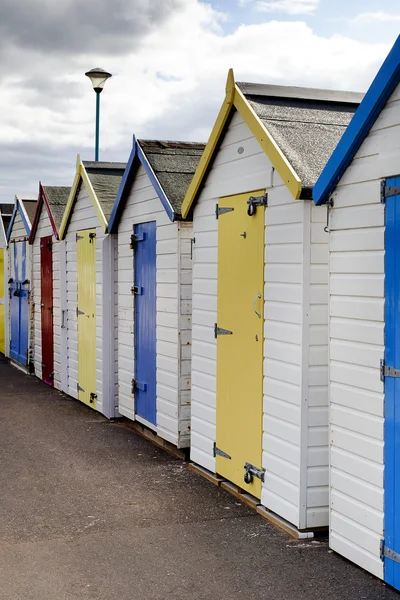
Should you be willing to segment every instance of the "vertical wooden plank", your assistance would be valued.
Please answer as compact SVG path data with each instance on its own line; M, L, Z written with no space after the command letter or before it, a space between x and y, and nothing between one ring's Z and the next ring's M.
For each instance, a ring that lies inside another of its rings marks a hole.
M45 383L51 386L54 386L54 339L53 316L53 263L52 236L47 236L40 239L40 253L41 285L41 326L42 348L42 378Z

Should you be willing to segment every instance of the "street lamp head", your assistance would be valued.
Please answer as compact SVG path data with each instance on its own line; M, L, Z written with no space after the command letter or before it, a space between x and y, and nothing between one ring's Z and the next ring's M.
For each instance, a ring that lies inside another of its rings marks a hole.
M92 83L94 91L98 94L101 93L104 87L106 80L113 76L112 74L100 68L95 68L85 73L85 75L89 77Z

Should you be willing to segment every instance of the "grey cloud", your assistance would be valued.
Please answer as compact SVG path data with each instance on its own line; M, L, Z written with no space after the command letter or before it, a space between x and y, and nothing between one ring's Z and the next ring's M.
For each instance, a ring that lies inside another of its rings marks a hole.
M0 58L11 42L15 47L39 52L50 52L62 55L68 52L73 55L78 55L86 52L119 53L131 50L150 29L161 23L173 12L179 9L185 0L17 0L0 0Z

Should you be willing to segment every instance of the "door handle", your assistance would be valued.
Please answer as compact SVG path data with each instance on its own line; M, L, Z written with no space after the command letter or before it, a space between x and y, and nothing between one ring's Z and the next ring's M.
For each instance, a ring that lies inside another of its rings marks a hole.
M254 298L253 303L253 309L255 313L258 317L259 318L261 318L261 312L258 312L256 309L256 304L257 300L262 298L262 296L261 292Z

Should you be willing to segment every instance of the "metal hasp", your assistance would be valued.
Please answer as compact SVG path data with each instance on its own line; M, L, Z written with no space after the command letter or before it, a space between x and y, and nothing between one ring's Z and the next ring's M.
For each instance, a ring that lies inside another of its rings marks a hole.
M90 403L93 403L95 399L96 401L97 397L97 394L92 392L91 394L90 392Z
M132 295L143 295L143 287L141 286L133 286L132 288L131 286L131 291Z
M89 243L92 243L92 240L96 238L96 233L92 232L90 232L89 235Z
M381 203L385 203L386 198L395 196L400 195L400 186L387 186L386 183L386 179L381 181Z
M142 382L135 380L137 379L132 379L132 394L136 393L135 392L135 389L138 389L144 392L148 391L147 390L147 383Z
M383 383L386 376L387 377L400 378L400 369L396 369L392 367L385 365L385 364L384 360L380 360L380 378Z
M131 235L130 240L130 249L134 249L134 244L138 242L146 240L145 239L145 233L143 232L135 234L133 234Z
M216 208L215 212L216 216L216 219L218 219L220 215L228 213L234 211L234 208L232 207L224 207L220 208L218 204L216 204Z
M226 453L220 449L216 446L216 442L214 442L213 447L213 454L215 458L217 455L227 459L231 460L231 456Z
M220 335L232 335L233 333L232 331L218 327L217 324L215 322L214 331L215 338Z
M253 216L256 212L256 208L260 206L268 206L268 194L267 191L264 195L260 196L249 196L251 197L247 200L248 208L247 213L249 216Z
M388 558L394 561L395 562L400 563L400 554L389 548L384 544L384 540L381 540L380 547L380 557L383 562L384 558Z
M250 484L252 481L254 476L258 478L263 482L264 482L265 474L265 469L259 469L253 465L249 463L245 463L244 468L245 469L244 480L246 484Z

